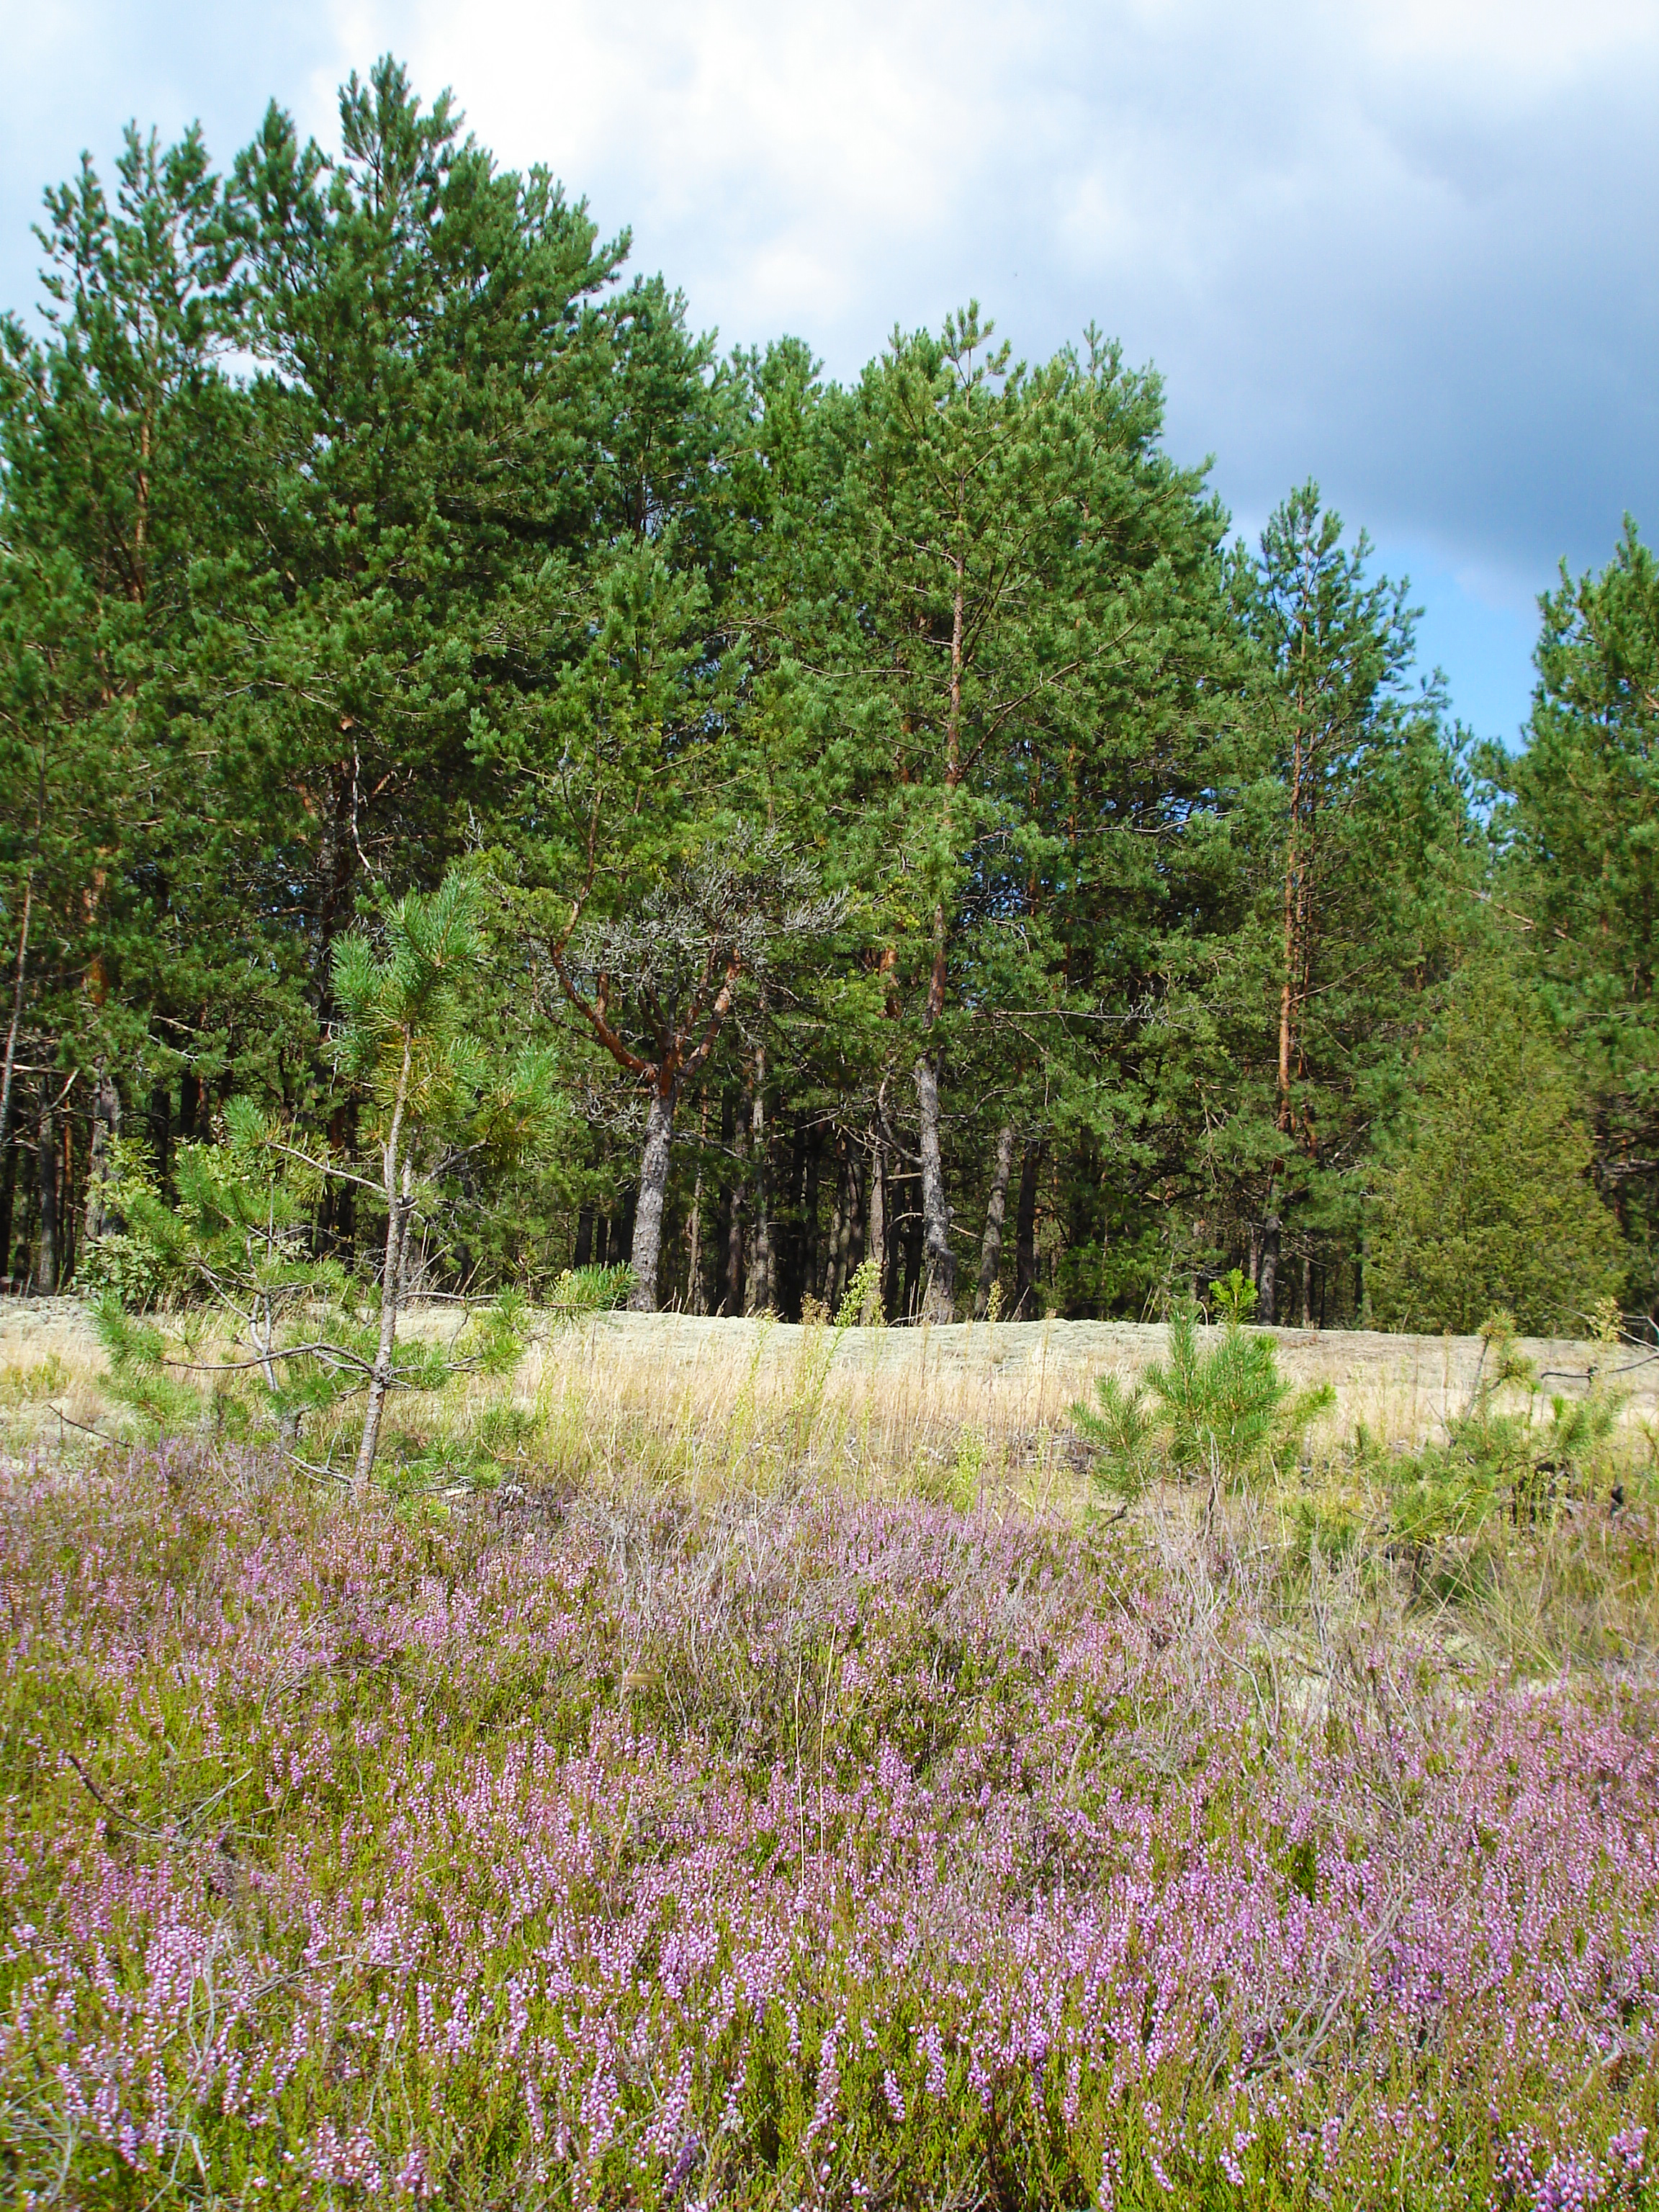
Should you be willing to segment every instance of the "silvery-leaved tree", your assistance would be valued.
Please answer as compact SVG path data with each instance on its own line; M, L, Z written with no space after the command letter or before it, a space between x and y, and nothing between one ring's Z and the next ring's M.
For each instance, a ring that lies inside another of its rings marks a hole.
M840 919L843 902L820 892L811 866L789 852L776 832L755 833L741 825L665 876L634 913L583 927L580 905L548 956L560 990L599 1043L647 1094L646 1128L630 1261L634 1278L629 1302L634 1310L654 1311L676 1109L688 1082L707 1060L745 988L758 990L784 945L820 935Z

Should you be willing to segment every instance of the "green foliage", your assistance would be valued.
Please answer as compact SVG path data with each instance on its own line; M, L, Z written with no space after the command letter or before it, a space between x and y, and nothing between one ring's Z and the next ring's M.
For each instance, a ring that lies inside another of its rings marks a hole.
M149 1228L161 1197L149 1146L139 1139L117 1135L108 1139L103 1189L104 1234L91 1239L80 1256L76 1273L76 1286L98 1297L109 1292L129 1311L145 1311L170 1291L182 1287L169 1270L167 1249Z
M567 1269L560 1274L547 1304L547 1310L560 1320L576 1320L624 1304L633 1284L632 1268L624 1265Z
M151 1175L118 1176L115 1186L126 1225L119 1242L125 1278L165 1293L175 1306L204 1301L202 1312L181 1311L171 1334L132 1321L127 1310L136 1304L119 1275L105 1281L94 1312L117 1395L150 1425L195 1427L208 1413L222 1426L229 1409L292 1440L306 1415L327 1412L339 1397L360 1389L366 1330L344 1273L337 1261L314 1256L310 1218L319 1181L308 1162L294 1162L283 1125L267 1120L249 1100L228 1104L223 1142L188 1144L173 1157L177 1205L165 1204Z
M683 1025L672 1146L645 1218L684 1224L702 1170L696 1250L663 1242L635 1292L711 1310L729 1291L714 1223L769 1231L769 1300L835 1299L857 1252L825 1260L817 1153L888 1173L889 1304L906 1297L905 1223L922 1212L928 1312L954 1313L958 1246L994 1217L993 1161L1020 1160L1029 1215L1001 1310L1139 1313L1156 1290L1239 1261L1278 1223L1279 1299L1301 1262L1339 1320L1357 1313L1367 1195L1388 1165L1365 1282L1389 1319L1461 1327L1502 1297L1531 1325L1564 1324L1619 1276L1583 1190L1578 1124L1644 1304L1659 1291L1653 741L1659 581L1632 527L1605 570L1547 599L1528 750L1480 763L1500 801L1486 839L1439 689L1416 682L1409 599L1306 483L1233 551L1206 477L1165 450L1161 381L1095 331L1042 362L1016 362L975 307L894 338L849 387L830 383L799 339L718 361L665 279L621 282L625 253L542 168L506 169L389 57L343 88L331 152L274 106L222 177L195 130L171 147L130 131L106 186L89 164L46 200L44 325L0 331L0 969L23 984L14 1121L60 1110L81 1177L94 1081L150 1139L151 1183L118 1158L112 1221L78 1274L135 1311L201 1286L195 1243L229 1251L240 1166L216 1197L192 1150L237 1097L281 1117L291 1228L361 1278L398 1204L376 1166L402 1092L416 1250L446 1286L546 1285L578 1249L578 1207L620 1225L640 1171L640 1075ZM1500 1111L1423 1021L1496 890L1530 927L1518 957L1547 1012L1559 1067ZM825 891L734 929L708 917L763 851ZM22 1172L5 1263L39 1231ZM149 1202L190 1217L173 1241Z
M1591 1142L1578 1113L1577 1090L1535 997L1500 968L1480 966L1463 976L1420 1066L1406 1133L1379 1184L1371 1238L1369 1288L1377 1317L1388 1326L1468 1333L1495 1307L1513 1310L1522 1328L1534 1334L1576 1334L1597 1302L1616 1288L1622 1273L1616 1224L1589 1182Z
M1213 1490L1235 1488L1258 1480L1295 1450L1310 1422L1334 1401L1329 1384L1299 1389L1279 1371L1273 1340L1231 1319L1218 1333L1201 1328L1188 1306L1176 1312L1169 1324L1167 1355L1127 1387L1112 1375L1098 1378L1095 1407L1079 1400L1069 1413L1079 1434L1101 1455L1097 1473L1103 1487L1127 1501L1156 1478L1208 1480Z
M1593 1382L1581 1397L1550 1396L1545 1403L1534 1368L1515 1347L1513 1316L1499 1311L1483 1325L1481 1360L1466 1413L1449 1423L1444 1441L1381 1464L1389 1487L1390 1530L1403 1542L1423 1544L1472 1536L1498 1512L1517 1528L1550 1522L1569 1498L1586 1497L1607 1475L1607 1451L1619 1421L1622 1398L1602 1382Z
M1565 1059L1583 1099L1598 1184L1616 1205L1636 1298L1645 1307L1659 1302L1659 563L1630 519L1606 568L1574 580L1563 570L1559 589L1542 599L1537 679L1527 745L1514 754L1488 746L1479 763L1498 802L1493 817L1505 905L1528 922L1521 956L1556 1011Z
M1212 1285L1211 1295L1221 1316L1230 1325L1239 1326L1248 1322L1255 1310L1258 1297L1256 1286L1246 1279L1242 1269L1236 1266Z
M1109 1374L1097 1379L1097 1407L1091 1407L1083 1400L1073 1404L1069 1416L1079 1435L1097 1451L1096 1478L1105 1490L1127 1501L1139 1496L1152 1476L1160 1436L1160 1409L1150 1401L1147 1385L1139 1380L1126 1385L1116 1376Z

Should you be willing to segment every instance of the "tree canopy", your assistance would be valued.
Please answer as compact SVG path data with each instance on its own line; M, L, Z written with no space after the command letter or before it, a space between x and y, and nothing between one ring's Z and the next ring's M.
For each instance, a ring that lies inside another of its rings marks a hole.
M131 129L107 187L91 164L45 198L41 312L0 325L0 918L7 975L0 1267L16 1287L68 1285L118 1223L112 1164L142 1146L157 1204L179 1204L173 1157L261 1118L321 1162L302 1227L315 1255L362 1274L414 1269L408 1288L546 1285L568 1267L633 1261L635 1304L789 1314L839 1297L866 1260L891 1317L1146 1312L1243 1267L1266 1320L1436 1325L1490 1298L1564 1326L1610 1286L1650 1311L1659 1297L1659 1109L1653 1016L1659 582L1632 526L1605 571L1546 597L1529 744L1472 757L1435 673L1418 666L1410 594L1306 483L1244 544L1198 468L1166 450L1161 380L1093 329L1046 362L1021 362L977 304L891 340L851 385L829 380L800 337L724 356L665 277L638 275L548 169L508 170L388 58L342 89L337 147L305 143L279 107L222 171L194 130L171 148ZM386 1070L352 1054L378 985L362 946L450 904L465 915L466 960L443 981L444 1032L465 1042L467 1112L511 1090L525 1142L436 1141L386 1182ZM1471 1147L1492 1165L1480 1249L1453 1292L1446 1176ZM1512 979L1474 1014L1471 975Z

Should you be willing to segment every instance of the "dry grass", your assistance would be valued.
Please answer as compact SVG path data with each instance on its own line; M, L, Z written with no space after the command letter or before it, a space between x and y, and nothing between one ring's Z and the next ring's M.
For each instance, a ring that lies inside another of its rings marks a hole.
M702 1506L829 1490L847 1501L917 1496L964 1510L1085 1520L1096 1494L1066 1410L1103 1370L1131 1375L1164 1349L1161 1328L1067 1322L869 1331L612 1314L570 1329L538 1331L510 1379L464 1378L438 1397L394 1396L383 1439L383 1474L395 1494L443 1512L478 1491L510 1486L597 1497L674 1495ZM1403 1546L1390 1528L1389 1455L1434 1437L1469 1403L1479 1341L1280 1332L1280 1363L1298 1382L1330 1381L1337 1403L1311 1437L1305 1461L1264 1492L1234 1499L1212 1527L1192 1492L1161 1489L1141 1500L1122 1534L1152 1547L1165 1573L1188 1584L1197 1622L1224 1593L1256 1618L1267 1682L1328 1674L1334 1652L1425 1641L1449 1668L1547 1674L1565 1664L1644 1671L1659 1657L1659 1568L1655 1548L1659 1362L1634 1370L1611 1465L1626 1480L1629 1510L1609 1516L1604 1467L1590 1498L1568 1502L1546 1523L1520 1530L1492 1520L1466 1540ZM40 1452L70 1465L134 1430L106 1391L104 1360L80 1308L62 1300L0 1307L0 1455ZM1611 1357L1603 1345L1529 1343L1522 1349L1568 1392ZM307 1456L338 1468L349 1462L357 1408L347 1401L334 1427L307 1433ZM413 1317L422 1333L453 1328L453 1310L434 1308Z
M465 1439L482 1425L526 1443L532 1430L565 1472L624 1460L698 1483L763 1472L779 1454L871 1488L934 1486L1008 1476L1052 1498L1075 1460L1066 1409L1105 1371L1130 1377L1165 1349L1161 1326L1057 1321L869 1330L616 1313L568 1331L537 1330L513 1382L465 1385L439 1410L429 1400L394 1400L393 1434L416 1440ZM1316 1460L1333 1462L1360 1425L1380 1443L1407 1447L1436 1436L1468 1402L1481 1352L1480 1340L1279 1330L1279 1364L1298 1382L1330 1382L1336 1402L1310 1437ZM71 1299L0 1303L0 1438L13 1449L120 1425L103 1383L107 1367L82 1307ZM1573 1340L1523 1340L1516 1348L1546 1376L1545 1390L1582 1392L1584 1376L1640 1359L1622 1348ZM1620 1378L1632 1444L1659 1436L1659 1358ZM453 1328L453 1310L434 1306L411 1316L420 1334Z
M70 1299L0 1301L0 1442L15 1451L48 1443L67 1449L76 1437L107 1425L110 1407L103 1384L107 1363L92 1333L82 1307Z
M778 1453L870 1487L1036 1486L1048 1504L1074 1486L1079 1464L1066 1410L1105 1371L1131 1377L1165 1350L1162 1327L1066 1322L852 1331L661 1316L649 1321L618 1314L533 1346L514 1386L517 1402L569 1451L579 1437L604 1438L602 1457L641 1461L696 1480L762 1466ZM1338 1480L1348 1443L1360 1427L1382 1445L1405 1448L1444 1434L1445 1423L1467 1409L1482 1352L1480 1340L1279 1331L1279 1363L1298 1383L1331 1382L1335 1403L1310 1434L1311 1455L1328 1480ZM1594 1343L1525 1340L1518 1349L1555 1378L1546 1389L1580 1394L1588 1376L1638 1356ZM1659 1360L1629 1375L1623 1421L1635 1440L1659 1432Z

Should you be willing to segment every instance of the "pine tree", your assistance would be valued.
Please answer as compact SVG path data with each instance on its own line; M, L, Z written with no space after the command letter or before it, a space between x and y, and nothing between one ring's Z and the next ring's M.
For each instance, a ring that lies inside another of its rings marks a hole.
M948 1088L1027 1055L1010 1036L1006 1056L995 1041L1000 1018L1091 1013L1124 979L1090 957L1090 907L1109 883L1136 883L1137 919L1161 897L1145 833L1172 830L1211 654L1198 637L1219 520L1157 447L1161 394L1091 334L1085 357L1066 351L1036 373L1013 365L972 306L933 336L898 337L843 404L823 410L823 431L842 450L832 504L835 561L811 603L834 600L812 693L812 752L801 774L868 898L892 1071L906 1059L915 1101L928 1316L942 1321L955 1312L957 1263L945 1173ZM1059 1019L1044 1040L1054 1050L1066 1034Z
M1499 799L1493 825L1502 859L1500 901L1526 921L1527 960L1557 1009L1587 1091L1598 1184L1614 1206L1631 1259L1630 1290L1638 1303L1659 1314L1659 564L1631 522L1606 569L1574 581L1564 571L1559 591L1544 596L1536 688L1526 748L1514 757L1486 748L1480 769Z
M1249 759L1231 830L1248 902L1202 993L1219 1012L1200 1060L1214 1110L1203 1148L1214 1178L1208 1231L1230 1257L1244 1231L1265 1322L1294 1311L1288 1263L1300 1258L1300 1307L1308 1318L1314 1261L1357 1252L1372 1131L1387 1124L1401 1087L1400 1056L1419 1029L1421 994L1447 975L1466 931L1458 895L1475 872L1462 778L1444 729L1438 683L1413 686L1414 621L1405 584L1372 574L1368 539L1345 543L1342 522L1310 483L1299 488L1272 516L1255 556L1238 548L1232 568L1233 602L1255 653L1244 708Z

